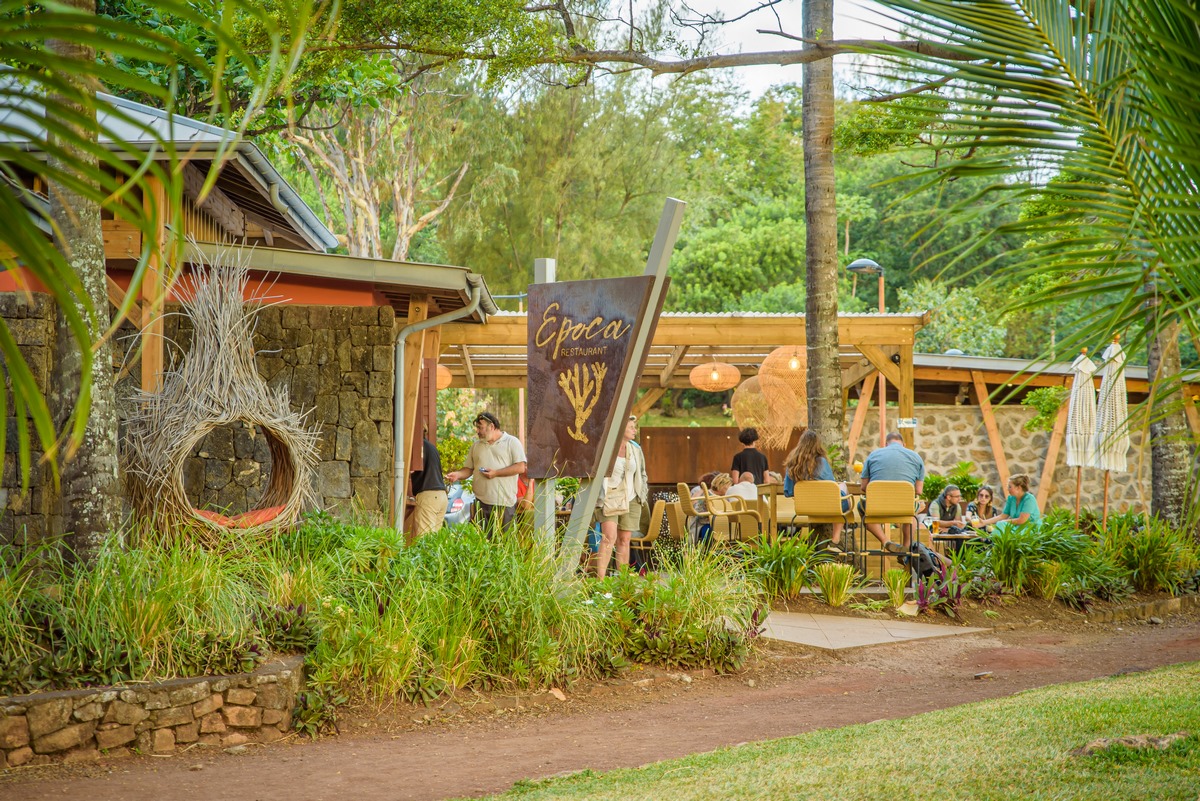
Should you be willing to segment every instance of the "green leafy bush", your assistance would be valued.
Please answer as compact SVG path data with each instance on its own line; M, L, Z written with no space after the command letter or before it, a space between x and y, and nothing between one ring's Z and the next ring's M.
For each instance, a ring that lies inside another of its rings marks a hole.
M798 537L778 537L772 542L757 540L744 546L747 566L751 575L759 581L765 593L772 598L795 598L813 581L812 569L821 562L828 561L828 557L819 551L816 544Z
M1161 519L1136 516L1112 516L1106 531L1099 535L1103 551L1128 571L1131 584L1140 592L1152 592L1160 590L1176 593L1200 563L1200 555L1195 542L1183 532L1172 528Z
M814 567L814 579L819 590L823 602L832 607L842 607L849 598L851 591L861 582L861 577L852 565L827 562Z
M755 587L747 578L739 561L719 551L689 548L665 560L663 571L642 576L629 570L588 585L590 598L616 626L616 637L611 641L630 659L681 667L708 667L723 673L741 668L748 654L750 641L757 637L764 613Z
M976 476L971 473L975 468L974 462L964 461L959 463L946 475L931 473L927 474L923 485L922 498L927 501L931 501L937 498L946 486L952 484L958 487L962 491L964 502L974 500L980 486L984 483L982 477Z
M272 653L303 651L315 692L300 726L311 733L326 728L337 697L403 698L427 702L450 687L541 687L608 674L632 658L731 669L741 664L759 620L758 588L729 556L692 554L666 562L663 571L648 578L621 577L649 589L644 603L637 607L636 636L603 595L602 583L557 579L553 556L510 532L487 538L471 525L429 534L407 548L394 532L316 515L292 532L260 542L233 537L210 550L179 543L154 544L128 551L107 547L93 566L68 567L54 550L41 550L20 558L10 549L0 559L0 693L246 670Z

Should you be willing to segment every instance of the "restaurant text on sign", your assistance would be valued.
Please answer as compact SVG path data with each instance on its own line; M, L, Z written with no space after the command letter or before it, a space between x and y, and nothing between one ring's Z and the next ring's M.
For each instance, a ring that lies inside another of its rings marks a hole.
M620 320L608 320L599 316L595 317L588 323L576 323L569 317L559 318L560 303L549 304L543 314L541 323L535 335L535 345L540 348L548 345L553 341L554 347L548 358L554 359L560 356L581 356L598 355L605 350L600 346L574 348L563 350L562 345L569 340L576 342L582 340L590 342L597 339L615 341L625 336L631 328L630 324Z

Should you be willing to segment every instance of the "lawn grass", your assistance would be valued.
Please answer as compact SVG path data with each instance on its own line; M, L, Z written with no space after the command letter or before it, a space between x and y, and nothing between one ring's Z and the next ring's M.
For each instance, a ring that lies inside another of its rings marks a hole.
M520 783L500 799L707 799L933 799L1185 799L1195 801L1200 793L1200 662L1147 672L1027 691L1011 697L965 705L908 718L813 732L800 736L740 746L633 769L596 774L589 771L562 779ZM1069 752L1095 739L1133 734L1165 734L1183 730L1192 734L1164 751L1117 749L1087 757L1072 757Z

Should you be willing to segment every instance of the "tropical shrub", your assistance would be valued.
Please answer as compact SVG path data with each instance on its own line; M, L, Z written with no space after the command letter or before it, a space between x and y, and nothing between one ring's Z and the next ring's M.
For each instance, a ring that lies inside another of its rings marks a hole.
M1195 541L1183 532L1172 528L1165 522L1157 518L1138 516L1111 517L1107 529L1099 535L1103 552L1128 571L1130 584L1140 592L1153 592L1159 590L1177 593L1181 586L1200 564L1200 556Z
M813 581L812 569L818 564L827 561L829 557L819 551L816 543L797 537L778 537L772 542L760 540L745 545L746 564L750 575L758 580L767 596L773 598L797 598L802 590Z
M542 687L608 674L631 658L729 670L741 664L760 621L757 585L727 556L688 553L665 564L661 573L609 580L640 591L637 604L608 604L604 582L559 581L551 555L508 532L487 538L470 525L433 533L406 547L395 532L316 515L294 531L262 542L231 538L208 550L178 542L147 545L133 550L106 547L92 566L68 566L54 550L42 549L19 557L13 548L0 556L0 693L244 671L273 653L304 652L313 689L298 723L313 732L329 728L339 697L405 698L424 702L453 687Z
M910 579L910 571L900 568L890 568L883 575L883 582L888 594L889 602L892 607L898 608L905 603L907 589Z
M852 590L861 582L861 577L852 565L839 563L826 562L816 566L813 570L814 578L823 602L832 607L841 607L847 602Z
M959 463L948 473L944 475L935 473L927 474L922 491L922 498L927 501L931 501L938 497L946 486L952 484L958 487L962 491L964 502L974 500L979 488L983 483L983 478L972 474L976 464L969 461L964 461Z
M758 636L764 613L756 587L747 577L739 561L720 551L689 548L665 559L661 572L642 575L629 571L587 585L587 595L615 626L613 642L629 659L681 667L708 667L723 673L741 668L748 656L750 641Z

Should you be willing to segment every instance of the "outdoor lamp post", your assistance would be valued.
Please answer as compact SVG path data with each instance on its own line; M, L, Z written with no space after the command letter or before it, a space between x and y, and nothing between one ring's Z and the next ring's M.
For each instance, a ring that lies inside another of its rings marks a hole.
M859 275L867 276L872 275L878 275L878 310L880 314L885 313L885 299L884 268L872 259L860 258L850 263L847 268L854 276L856 280ZM886 382L881 370L878 377L878 401L880 416L880 447L884 446L886 442L886 397L885 392Z

